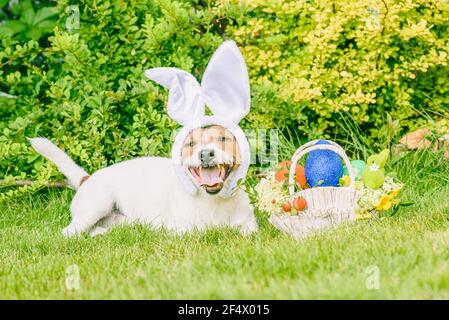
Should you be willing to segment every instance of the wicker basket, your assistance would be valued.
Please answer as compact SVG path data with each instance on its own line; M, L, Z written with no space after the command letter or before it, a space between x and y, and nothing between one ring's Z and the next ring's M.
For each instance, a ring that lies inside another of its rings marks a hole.
M330 144L323 144L315 145L320 140L315 140L305 144L298 149L293 156L289 174L289 183L290 203L297 197L304 197L307 203L307 208L299 213L299 215L291 216L281 212L270 215L270 221L275 227L292 235L294 238L299 239L306 237L314 232L337 225L345 221L351 221L355 219L355 207L360 194L355 187L355 176L349 160L344 150L337 143L330 141L326 141ZM350 183L349 187L318 187L301 190L295 193L295 169L298 161L306 154L314 150L330 150L336 152L344 161L349 173Z

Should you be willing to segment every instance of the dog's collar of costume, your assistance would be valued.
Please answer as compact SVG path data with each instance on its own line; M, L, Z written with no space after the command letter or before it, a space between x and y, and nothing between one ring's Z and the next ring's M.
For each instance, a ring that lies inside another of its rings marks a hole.
M200 187L196 181L187 173L185 168L182 165L182 159L181 155L183 144L188 135L192 130L203 127L214 125L219 125L229 130L235 136L239 148L241 160L238 168L229 175L222 189L217 195L223 198L232 196L233 192L236 188L239 181L243 181L247 173L250 161L250 150L248 141L242 130L239 126L220 118L213 116L203 116L193 123L191 125L183 127L178 133L175 138L174 144L172 148L172 161L174 166L175 172L184 188L189 194L195 195L199 193Z

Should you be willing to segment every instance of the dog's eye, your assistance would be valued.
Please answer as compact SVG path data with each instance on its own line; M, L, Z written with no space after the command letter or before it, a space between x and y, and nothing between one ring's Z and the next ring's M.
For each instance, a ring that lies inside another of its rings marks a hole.
M218 141L221 142L225 142L229 140L230 139L224 136L222 136L218 138Z
M189 147L194 147L195 143L194 141L191 141L185 144L187 145L184 146Z

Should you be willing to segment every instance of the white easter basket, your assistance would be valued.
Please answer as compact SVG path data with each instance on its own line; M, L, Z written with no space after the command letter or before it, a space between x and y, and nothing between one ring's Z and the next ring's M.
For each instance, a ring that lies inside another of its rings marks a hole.
M360 194L355 187L355 178L354 171L344 150L337 143L330 141L326 141L330 144L323 144L315 145L320 140L315 140L305 144L298 149L293 156L289 174L289 184L290 202L297 197L303 197L307 203L307 207L297 215L291 216L284 213L273 213L269 219L272 224L280 230L288 233L297 239L304 238L314 232L337 225L345 221L353 221L355 218L355 207ZM348 170L351 184L347 187L318 187L301 190L295 192L295 171L297 163L303 156L314 150L329 150L338 154L343 160Z

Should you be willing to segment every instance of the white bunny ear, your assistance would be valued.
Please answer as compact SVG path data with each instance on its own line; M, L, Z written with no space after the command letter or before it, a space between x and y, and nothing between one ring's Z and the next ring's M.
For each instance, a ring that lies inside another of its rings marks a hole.
M207 67L203 77L201 85L203 92L204 101L215 115L221 118L229 119L233 123L238 124L238 122L248 114L250 107L250 90L249 79L246 64L243 57L234 41L225 41L214 53Z
M163 86L169 90L168 105L168 115L177 122L183 125L187 125L199 117L203 116L205 111L205 106L201 96L201 89L197 80L189 73L180 69L174 68L153 68L145 71L145 76Z

